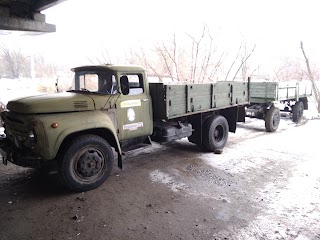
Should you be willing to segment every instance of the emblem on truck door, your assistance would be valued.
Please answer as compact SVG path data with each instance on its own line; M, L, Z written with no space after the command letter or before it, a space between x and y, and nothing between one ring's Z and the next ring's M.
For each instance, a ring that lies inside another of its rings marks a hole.
M127 111L127 116L129 121L131 121L131 122L135 120L135 112L133 108L129 108Z

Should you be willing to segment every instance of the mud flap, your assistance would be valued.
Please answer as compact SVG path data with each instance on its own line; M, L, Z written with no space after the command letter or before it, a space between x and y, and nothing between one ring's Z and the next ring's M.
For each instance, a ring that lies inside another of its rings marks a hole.
M246 113L245 106L241 106L239 107L238 108L238 113L237 122L245 122Z
M0 138L0 159L2 159L2 163L5 165L9 164L8 163L8 159L10 162L11 158L11 152L9 150L8 143L6 138Z
M122 156L118 151L118 166L122 171Z
M152 142L150 136L148 136L144 142L145 144L152 145Z
M236 129L236 125L238 120L238 117L239 107L235 106L236 107L231 107L226 109L222 109L220 112L220 115L224 116L227 119L229 127L229 131L235 133Z

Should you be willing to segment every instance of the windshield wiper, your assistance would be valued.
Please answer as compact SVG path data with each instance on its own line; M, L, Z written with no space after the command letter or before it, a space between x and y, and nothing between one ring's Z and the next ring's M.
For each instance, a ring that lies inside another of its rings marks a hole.
M69 90L66 92L83 92L94 93L89 90L85 88L81 88L81 90Z

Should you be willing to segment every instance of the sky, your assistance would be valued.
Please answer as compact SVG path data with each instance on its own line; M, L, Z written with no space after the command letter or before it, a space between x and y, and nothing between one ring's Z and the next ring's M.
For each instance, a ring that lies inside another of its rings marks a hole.
M122 55L125 49L136 48L151 48L156 42L163 41L174 34L183 34L187 33L195 36L199 35L205 23L213 33L220 48L224 48L229 52L236 51L244 40L248 46L257 46L254 54L257 61L270 69L284 57L301 58L300 41L304 42L305 48L310 57L320 65L320 36L317 24L320 23L319 4L317 0L270 0L266 1L258 0L211 0L183 1L163 0L159 1L149 0L118 0L114 1L108 0L68 0L62 3L44 11L48 23L56 24L57 28L56 33L25 37L10 36L1 36L1 40L23 49L31 54L40 53L53 61L64 63L74 66L91 63L90 59L101 57L101 52L107 49L114 54Z

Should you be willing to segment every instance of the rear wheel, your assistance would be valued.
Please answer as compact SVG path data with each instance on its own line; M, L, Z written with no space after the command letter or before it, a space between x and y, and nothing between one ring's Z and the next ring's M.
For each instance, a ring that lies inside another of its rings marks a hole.
M275 107L270 107L272 108L268 109L265 118L265 127L268 132L275 132L278 128L280 121L280 112L279 108Z
M215 117L211 117L205 121L203 131L203 145L206 150L211 151L217 153L221 153L228 140L229 126L227 121L225 117L221 116L213 116Z
M297 102L296 102L292 109L293 122L297 123L301 122L303 114L304 109L304 105L303 102L299 101Z
M72 141L69 147L60 161L59 168L59 173L64 184L70 189L74 191L86 191L100 186L108 177L112 171L114 156L110 145L101 137L93 135L84 135Z

